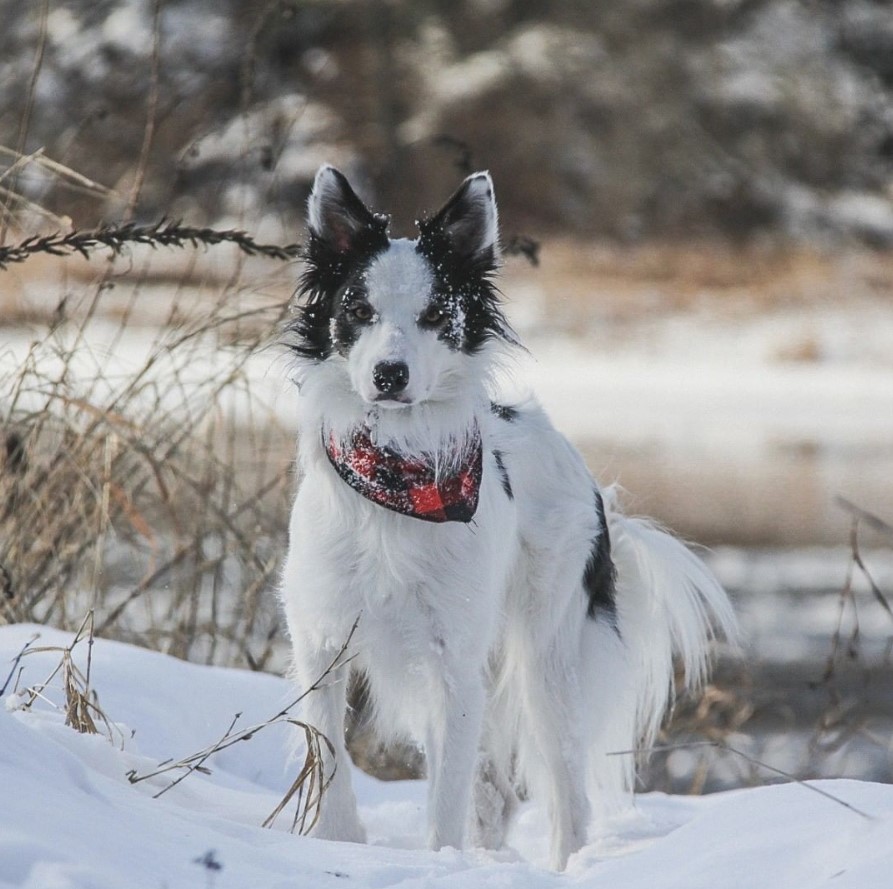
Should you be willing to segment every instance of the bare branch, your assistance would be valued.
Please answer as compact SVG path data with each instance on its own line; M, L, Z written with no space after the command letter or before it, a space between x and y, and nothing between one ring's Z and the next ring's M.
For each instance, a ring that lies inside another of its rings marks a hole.
M86 231L75 231L65 235L58 233L42 237L32 236L16 245L0 247L0 270L13 263L20 263L39 253L62 256L78 253L86 259L96 250L107 249L116 255L120 255L127 244L135 244L181 248L187 247L212 246L230 242L247 254L282 260L291 260L299 257L302 249L300 244L280 245L259 244L250 234L235 229L225 230L189 226L163 219L156 223L148 225L127 224L119 226L109 225Z
M162 0L153 0L153 39L147 105L147 115L137 168L124 215L125 220L129 220L137 205L143 186L148 166L148 160L156 128L159 96L160 46L161 42L160 27Z
M654 746L643 751L635 750L611 751L607 756L637 755L642 752L646 753L679 749L688 749L696 747L710 747L728 752L743 759L751 764L784 778L789 781L804 787L843 807L867 820L874 821L876 817L860 809L837 796L817 786L810 781L805 780L756 758L729 744L725 740L716 739Z
M298 798L298 811L295 816L294 827L300 822L300 833L308 832L316 821L322 796L334 776L334 771L325 777L323 766L322 744L334 755L334 749L330 741L316 728L290 717L290 711L307 696L322 687L336 671L349 664L353 657L346 654L359 622L358 616L340 649L327 667L314 682L289 704L269 719L238 731L233 730L242 713L237 713L224 733L217 741L201 750L175 761L167 759L151 772L140 774L133 770L127 774L128 780L134 784L177 770L183 772L153 796L158 798L196 771L208 773L205 763L213 755L243 741L248 741L258 732L271 725L286 723L302 728L308 741L308 749L302 769L278 806L262 825L269 827L296 794ZM305 796L303 787L309 780L309 787ZM311 820L307 826L308 816Z
M856 518L862 521L874 530L888 535L893 536L893 526L876 515L862 508L843 497L838 495L835 499L836 504Z

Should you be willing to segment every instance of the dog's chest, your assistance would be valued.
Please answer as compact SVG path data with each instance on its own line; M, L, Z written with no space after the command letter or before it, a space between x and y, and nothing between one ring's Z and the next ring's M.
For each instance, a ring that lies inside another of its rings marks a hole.
M490 536L474 525L457 522L433 523L395 513L362 499L338 479L332 488L340 507L332 536L340 542L331 569L345 577L339 607L361 614L360 632L368 644L364 646L372 658L398 656L415 659L441 653L445 647L463 647L465 637L485 635L499 606L499 592L494 586ZM341 570L349 565L346 577Z
M448 589L451 584L462 583L455 561L462 548L456 545L456 531L461 528L435 525L416 519L393 514L378 506L372 505L367 518L353 523L348 532L353 552L352 584L362 605L371 612L390 616L391 611L428 613L440 603L446 605L450 597Z
M355 606L360 614L358 648L361 665L375 676L427 674L442 658L466 647L466 628L481 623L480 601L475 601L461 576L448 562L442 547L428 532L415 533L414 523L423 524L418 520L408 519L402 534L385 533L380 527L359 529L356 568L351 584Z

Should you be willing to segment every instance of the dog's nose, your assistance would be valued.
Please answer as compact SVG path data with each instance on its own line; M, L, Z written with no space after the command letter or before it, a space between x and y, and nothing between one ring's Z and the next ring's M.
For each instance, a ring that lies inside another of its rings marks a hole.
M402 392L407 386L409 379L409 369L406 363L401 361L385 361L375 365L372 376L374 384L382 394L391 395Z

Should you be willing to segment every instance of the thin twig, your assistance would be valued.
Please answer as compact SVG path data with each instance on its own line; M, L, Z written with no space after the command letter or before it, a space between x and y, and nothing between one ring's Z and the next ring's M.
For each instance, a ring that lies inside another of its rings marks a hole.
M153 40L147 103L147 114L140 153L135 176L123 217L126 222L132 217L140 196L148 167L149 155L156 127L159 95L160 47L161 40L160 27L162 0L153 0Z
M39 637L39 634L34 634L25 644L13 660L10 671L0 690L0 698L4 695L11 681L20 662L29 649Z
M7 179L14 180L18 175L19 171L38 159L43 155L44 148L40 147L36 151L29 155L19 155L15 152L9 152L14 159L13 163L0 174L0 183Z
M867 820L875 821L876 817L858 808L835 795L816 786L810 782L769 764L752 756L720 739L661 745L648 748L644 751L636 750L610 751L607 756L636 755L645 752L669 751L679 749L688 749L696 747L711 747L728 752L741 758L753 765L766 770L808 789L840 805Z
M843 497L838 495L835 499L837 505L855 517L863 521L874 530L888 535L893 536L893 526L876 515L862 508Z
M874 597L883 608L889 616L893 619L893 610L868 569L862 557L858 537L858 526L859 518L854 518L851 536L851 554L853 562L859 569L868 583Z
M185 773L154 795L156 798L170 789L196 770L204 770L204 764L210 756L243 741L249 740L259 731L271 725L286 722L295 723L289 716L290 711L310 694L318 690L333 672L349 664L355 655L344 657L355 633L360 619L359 615L340 649L328 666L312 684L280 711L264 721L233 733L233 729L241 714L236 714L226 731L217 741L197 752L175 761L167 760L163 762L152 772L139 774L133 769L127 776L130 783L134 784L177 769L186 769Z
M0 196L4 199L6 208L5 212L9 212L9 207L14 203L19 205L30 213L41 217L58 228L65 228L70 224L69 220L26 198L19 192L0 184ZM4 248L0 248L1 255Z
M190 762L186 767L185 771L166 786L152 796L156 799L177 785L195 771L207 771L204 767L204 762L214 753L230 745L224 746L216 746L209 748L200 756L195 760ZM227 730L224 735L224 739L228 737L242 713L236 713ZM244 740L248 738L241 738L238 740Z
M41 6L38 40L34 61L28 87L17 139L16 150L17 155L21 156L25 152L36 90L37 83L43 64L47 41L50 0L44 0ZM16 175L12 179L10 188L2 209L2 220L0 220L0 245L5 243L10 217L9 210L11 198L16 192Z
M20 162L34 163L64 182L67 186L98 197L108 197L116 195L114 190L100 184L79 172L47 156L43 148L39 149L25 158L14 150L0 145L0 156L9 157L13 162L13 167Z

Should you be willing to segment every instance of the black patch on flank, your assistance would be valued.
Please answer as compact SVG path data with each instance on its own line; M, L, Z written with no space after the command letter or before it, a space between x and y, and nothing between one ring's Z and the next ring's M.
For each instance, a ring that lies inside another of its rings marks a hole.
M600 492L595 490L596 508L600 529L593 541L591 551L584 570L583 581L588 597L587 615L591 620L602 616L606 617L616 629L616 569L612 558L610 537L607 525L603 499Z
M388 248L388 216L375 215L372 222L357 234L348 250L339 251L311 229L308 244L303 255L306 267L300 281L296 317L286 325L289 348L300 357L320 361L329 357L333 350L332 321L336 317L335 331L340 343L348 344L358 334L345 319L340 319L339 313L344 307L344 297L362 276L362 272L374 257Z
M490 402L490 411L501 420L511 423L517 421L519 411L513 407L499 404L495 402Z
M472 254L457 250L439 217L418 222L420 233L416 249L429 263L435 279L435 298L441 303L450 307L451 313L464 319L457 347L467 354L476 354L490 339L501 338L512 340L506 320L499 305L499 293L492 279L498 267L495 249L491 247Z
M514 496L509 475L504 464L502 452L494 449L493 454L500 476L501 483L504 491L509 500L513 500Z

